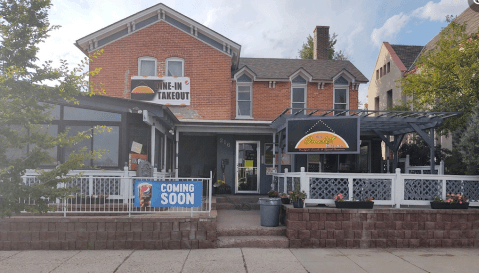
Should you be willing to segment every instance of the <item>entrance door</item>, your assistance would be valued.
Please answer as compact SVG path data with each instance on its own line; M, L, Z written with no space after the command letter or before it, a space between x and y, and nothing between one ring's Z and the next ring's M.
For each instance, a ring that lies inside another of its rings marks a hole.
M259 193L260 175L259 169L260 155L260 141L236 141L236 193Z

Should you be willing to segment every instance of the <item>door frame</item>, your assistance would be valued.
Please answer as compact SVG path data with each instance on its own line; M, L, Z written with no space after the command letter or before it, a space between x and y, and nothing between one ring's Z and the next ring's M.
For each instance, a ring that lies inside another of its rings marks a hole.
M261 141L240 140L236 140L235 159L235 193L260 193L260 182L261 160L260 162L261 154ZM238 188L238 170L239 172L238 163L238 158L239 144L256 144L257 146L257 190L255 191L240 191Z

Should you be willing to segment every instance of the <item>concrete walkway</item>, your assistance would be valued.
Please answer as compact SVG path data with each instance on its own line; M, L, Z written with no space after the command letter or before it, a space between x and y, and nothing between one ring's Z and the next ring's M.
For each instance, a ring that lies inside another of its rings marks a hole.
M479 272L479 249L391 249L387 250L369 249L265 249L243 248L231 248L227 249L189 250L166 250L148 251L144 250L64 251L0 251L0 269L1 273L14 272L157 272L256 272L262 273L273 272L399 272Z

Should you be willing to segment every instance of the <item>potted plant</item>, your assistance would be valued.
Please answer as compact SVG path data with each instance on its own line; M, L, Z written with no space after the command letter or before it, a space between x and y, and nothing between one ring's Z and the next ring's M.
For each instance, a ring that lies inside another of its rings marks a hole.
M282 203L283 204L290 204L290 198L286 193L282 193L278 196L280 196Z
M374 205L374 201L373 203L374 198L372 197L365 198L365 200L363 201L354 201L356 200L349 201L345 201L344 199L344 195L341 193L337 194L333 198L335 202L336 208L344 208L365 209L372 209Z
M447 194L446 196L446 200L443 200L436 196L432 202L430 202L431 208L434 209L468 209L469 205L468 199L460 194Z
M293 207L296 208L303 208L304 206L304 200L306 199L307 195L305 192L306 191L300 191L299 187L297 187L295 191L290 191L289 194L291 199L293 203Z
M268 193L268 195L271 199L272 198L278 197L278 191L272 190L271 189Z

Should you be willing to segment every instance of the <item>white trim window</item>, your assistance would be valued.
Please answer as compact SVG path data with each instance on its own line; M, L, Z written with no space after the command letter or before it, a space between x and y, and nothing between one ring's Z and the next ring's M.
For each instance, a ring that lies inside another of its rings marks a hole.
M165 62L166 64L165 76L172 77L184 77L184 59L176 57L169 57L171 58L167 58Z
M246 74L244 74L237 78L236 83L236 118L252 118L252 89L253 81L251 77Z
M157 70L156 72L157 62L156 58L150 57L141 57L139 58L138 59L138 76L157 76Z
M302 77L301 75L297 75L291 82L291 108L307 108L307 80ZM292 109L292 114L296 113L298 110L293 111ZM306 114L306 110L301 113Z
M339 109L344 110L349 109L349 81L344 78L344 77L341 76L335 80L334 83L333 104L333 108L335 109ZM334 112L335 115L339 113L341 113L337 111ZM346 111L345 113L340 114L343 115L347 115Z

